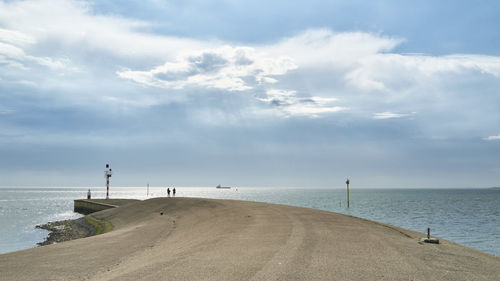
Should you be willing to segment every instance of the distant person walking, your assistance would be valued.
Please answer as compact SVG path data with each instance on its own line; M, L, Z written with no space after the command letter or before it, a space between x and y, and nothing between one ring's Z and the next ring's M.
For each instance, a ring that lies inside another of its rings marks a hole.
M167 188L167 194L169 198L170 196L170 188Z
M88 188L87 199L91 199L91 193L90 188L89 190Z
M173 195L175 198L176 191L175 186L173 189Z

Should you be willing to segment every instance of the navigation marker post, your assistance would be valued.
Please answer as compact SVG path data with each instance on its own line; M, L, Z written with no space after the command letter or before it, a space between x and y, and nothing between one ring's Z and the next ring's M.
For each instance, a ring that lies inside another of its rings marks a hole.
M109 179L112 175L112 170L113 169L109 168L109 164L106 164L106 171L105 169L104 173L106 180L106 199L109 199Z
M347 206L349 209L349 184L350 182L348 178L346 182L347 188Z

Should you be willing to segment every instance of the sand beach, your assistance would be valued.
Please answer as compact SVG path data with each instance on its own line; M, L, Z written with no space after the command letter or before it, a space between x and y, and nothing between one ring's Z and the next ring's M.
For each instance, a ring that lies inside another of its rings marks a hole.
M500 280L500 258L441 239L439 245L420 243L419 239L423 234L367 220L319 210L263 203L227 200L184 198L154 198L91 214L93 219L112 224L113 230L103 234L11 253L0 255L0 280Z

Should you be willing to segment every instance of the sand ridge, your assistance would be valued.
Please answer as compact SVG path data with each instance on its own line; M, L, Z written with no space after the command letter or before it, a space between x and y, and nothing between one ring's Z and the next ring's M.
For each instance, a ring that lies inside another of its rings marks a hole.
M0 280L500 280L500 258L444 240L440 245L421 244L417 241L423 234L383 224L329 212L289 206L241 201L187 198L155 198L95 213L93 217L110 221L115 229L106 234L0 255Z

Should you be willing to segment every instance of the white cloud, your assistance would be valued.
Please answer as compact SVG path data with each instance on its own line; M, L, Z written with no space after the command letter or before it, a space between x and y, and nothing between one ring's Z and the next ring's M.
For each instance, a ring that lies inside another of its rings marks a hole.
M349 109L349 113L367 119L403 118L409 114L390 112L395 108L401 112L420 112L419 122L438 117L442 121L419 126L425 130L437 132L452 130L465 133L464 125L473 130L480 136L489 131L492 123L500 120L493 105L498 104L498 95L492 94L500 82L500 57L475 55L426 56L419 54L398 54L393 51L405 39L366 32L336 32L326 29L306 30L293 36L269 43L236 45L216 40L198 40L155 33L151 23L112 15L97 14L87 2L64 0L34 1L0 1L0 73L4 83L38 85L48 92L58 92L59 96L52 99L84 106L95 105L95 100L131 107L155 106L170 102L169 93L175 92L177 96L187 96L184 101L190 99L193 92L202 95L212 89L260 97L256 104L263 110L244 110L256 105L243 98L229 110L258 113L271 109L280 116L307 116L319 117ZM82 69L78 73L62 76L49 72L39 71L38 66L66 74L67 69ZM200 106L201 98L196 102L185 106ZM335 97L343 102L337 106Z
M129 70L117 72L120 77L131 79L139 83L162 88L180 89L191 86L222 89L232 91L243 91L253 89L252 84L275 83L278 81L272 76L282 75L297 67L292 59L283 56L274 58L258 52L254 48L225 46L217 49L209 49L180 55L175 61L166 63L149 71L137 71ZM245 82L248 77L251 83Z
M338 100L334 98L310 97L298 97L296 91L291 91L275 89L267 90L267 96L264 98L258 98L258 100L265 102L277 109L280 114L286 117L297 116L305 116L314 118L318 118L321 114L332 113L347 110L345 107L335 106L331 104Z
M474 72L482 75L487 74L500 78L500 57L483 56L475 55L455 55L435 57L436 56L409 55L377 53L366 56L359 57L352 69L345 74L345 79L351 85L360 89L370 91L385 91L389 93L394 91L398 91L403 87L407 89L417 86L424 85L430 83L436 84L436 80L441 75L458 75L468 72Z
M0 2L0 23L8 32L2 36L9 36L18 42L23 39L33 44L37 42L51 43L57 46L57 50L75 48L93 53L106 52L108 56L116 56L146 59L160 58L164 59L177 54L182 50L198 49L218 45L218 43L208 42L170 36L160 36L147 32L152 26L150 23L121 17L113 15L100 15L95 13L89 3L83 1L61 0L48 1L38 0L30 1ZM52 50L45 50L48 54Z
M261 46L270 53L276 55L284 54L295 59L298 65L302 67L324 65L326 64L336 68L350 67L360 59L372 55L389 51L404 41L403 39L390 37L385 37L369 33L361 32L345 32L335 33L328 29L311 29L298 34L295 36L284 39L272 45Z
M47 67L54 70L65 68L68 63L68 59L54 59L47 57L39 57L28 55L20 48L14 45L9 44L0 42L0 62L9 66L25 70L29 69L29 65L33 63L43 66Z
M55 70L65 68L68 62L67 58L55 59L48 57L39 57L26 54L24 49L36 43L36 40L31 36L25 34L19 31L4 29L0 28L0 63L13 67L21 69L28 69L30 64L34 63Z
M402 42L403 40L395 38L382 37L367 33L357 32L335 33L326 29L308 30L270 45L236 46L224 46L216 48L200 49L177 54L173 59L168 61L163 65L146 71L136 70L119 71L118 76L151 86L178 89L190 85L241 91L254 88L243 81L243 77L251 77L259 83L274 84L280 80L273 76L285 74L289 71L299 68L316 68L326 66L331 70L342 69L350 69L357 64L357 60L361 58L390 50ZM227 65L218 72L206 73L199 71L195 64L196 58L205 58L218 58L211 63L226 61ZM241 62L248 62L248 64L240 64L237 57L242 55ZM188 50L194 50L194 47Z
M388 112L384 112L380 113L374 113L373 115L373 119L385 119L400 118L409 116L411 114L404 114Z
M20 45L24 46L34 44L36 41L32 37L17 31L4 29L0 28L0 41L11 44L16 45Z
M489 141L500 140L500 135L495 135L497 136L489 136L483 139Z

